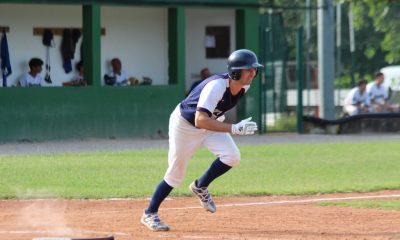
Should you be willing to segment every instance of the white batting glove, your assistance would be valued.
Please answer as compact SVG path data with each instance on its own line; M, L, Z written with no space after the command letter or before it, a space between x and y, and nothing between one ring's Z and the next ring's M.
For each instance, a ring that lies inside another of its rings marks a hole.
M253 118L251 117L246 119L245 119L236 124L232 124L231 131L232 134L241 135L250 135L254 134L254 132L258 130L258 128L256 122L250 121Z

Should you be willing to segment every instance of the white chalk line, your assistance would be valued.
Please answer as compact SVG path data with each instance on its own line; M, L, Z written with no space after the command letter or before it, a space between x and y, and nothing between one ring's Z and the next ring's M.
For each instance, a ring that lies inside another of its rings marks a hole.
M330 201L351 200L364 200L368 199L391 198L400 198L400 194L391 194L389 195L378 195L364 196L342 197L321 198L311 199L288 200L272 201L261 202L239 203L217 204L217 207L241 207L259 205L275 205L296 204L300 204L318 202ZM160 210L178 210L197 209L201 209L204 207L198 206L190 206L186 207L164 208ZM117 213L122 211L120 210L112 210L108 211L95 211L91 214L98 214Z
M311 199L288 200L272 201L259 202L241 203L219 204L217 204L217 207L240 207L244 206L267 205L277 205L296 204L300 204L318 202L330 201L353 200L379 199L380 198L400 198L400 194L393 194L389 195L380 195L364 196L342 197L321 198ZM187 206L189 207L167 208L162 208L162 210L176 210L197 209L201 209L204 207L196 206Z

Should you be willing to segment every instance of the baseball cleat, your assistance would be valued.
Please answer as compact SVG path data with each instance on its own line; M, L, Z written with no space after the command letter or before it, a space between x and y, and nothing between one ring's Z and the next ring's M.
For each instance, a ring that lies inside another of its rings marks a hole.
M148 214L144 213L141 218L141 223L153 231L168 231L170 230L169 226L162 222L159 217L157 213L152 213Z
M216 207L214 202L211 196L208 191L208 189L209 188L205 187L200 188L196 186L197 180L190 184L189 189L197 196L200 201L200 202L204 209L212 213L216 212Z

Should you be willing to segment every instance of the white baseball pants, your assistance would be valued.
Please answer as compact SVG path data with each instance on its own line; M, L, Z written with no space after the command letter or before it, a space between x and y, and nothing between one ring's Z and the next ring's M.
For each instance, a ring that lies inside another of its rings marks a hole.
M175 188L181 184L185 175L188 163L198 148L203 146L208 149L225 164L229 166L234 166L238 164L240 160L240 152L229 133L211 131L197 128L192 125L185 119L181 116L179 104L172 113L169 120L169 139L168 168L165 174L164 179L169 185Z

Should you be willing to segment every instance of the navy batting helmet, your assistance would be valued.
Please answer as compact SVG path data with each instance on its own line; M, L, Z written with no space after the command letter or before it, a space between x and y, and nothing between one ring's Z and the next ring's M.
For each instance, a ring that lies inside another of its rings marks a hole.
M257 57L255 53L249 50L245 49L241 49L235 51L229 56L227 65L229 77L234 80L239 80L241 77L241 69L248 69L255 68L257 69L264 66L258 63L258 61Z

